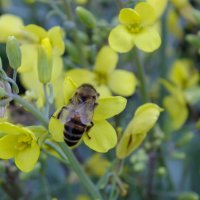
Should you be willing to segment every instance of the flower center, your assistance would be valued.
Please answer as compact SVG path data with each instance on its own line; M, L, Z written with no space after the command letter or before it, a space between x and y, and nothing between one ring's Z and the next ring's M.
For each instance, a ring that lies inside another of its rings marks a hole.
M96 75L98 76L96 77L98 85L103 85L107 83L107 80L108 78L106 74L97 73Z
M15 144L15 149L19 150L17 151L22 151L31 145L33 138L29 135L20 135L17 139L16 146Z
M136 33L140 32L142 28L140 24L136 23L133 24L129 25L128 24L127 29L132 33Z

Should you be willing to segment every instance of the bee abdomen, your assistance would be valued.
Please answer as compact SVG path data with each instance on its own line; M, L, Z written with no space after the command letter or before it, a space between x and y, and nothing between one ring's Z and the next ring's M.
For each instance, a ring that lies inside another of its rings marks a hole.
M86 125L81 124L77 125L77 124L71 121L69 122L67 122L64 127L64 139L68 146L73 146L77 144L81 138L86 129Z

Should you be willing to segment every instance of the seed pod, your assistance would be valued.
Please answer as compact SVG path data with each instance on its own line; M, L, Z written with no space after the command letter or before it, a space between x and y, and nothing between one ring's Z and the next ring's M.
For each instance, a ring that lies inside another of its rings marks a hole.
M96 24L96 20L94 16L91 12L86 9L82 7L78 6L76 9L76 13L83 24L89 28L93 29L94 27L95 29Z
M21 51L20 46L17 40L14 36L9 36L7 42L6 47L6 51L10 66L14 69L15 69L15 70L19 68L21 64Z

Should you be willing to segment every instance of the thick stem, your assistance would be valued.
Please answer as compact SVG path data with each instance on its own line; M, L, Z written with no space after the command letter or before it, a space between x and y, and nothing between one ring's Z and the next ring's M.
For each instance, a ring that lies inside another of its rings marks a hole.
M91 181L84 171L80 164L78 162L74 155L67 145L64 143L60 143L59 145L60 147L63 151L67 157L70 163L72 168L76 173L80 179L80 180L88 192L91 196L93 200L102 200L102 198L100 194L98 189L97 188Z
M9 94L9 98L10 97L15 101L21 105L31 113L32 113L32 115L36 118L46 127L48 127L48 119L44 117L42 113L38 112L40 111L38 110L33 106L26 101L18 95L14 94Z
M146 85L145 74L144 68L140 61L139 56L137 49L135 49L134 52L134 60L137 68L138 78L139 76L140 85L141 95L143 99L143 102L148 102L149 98L148 97L147 89Z

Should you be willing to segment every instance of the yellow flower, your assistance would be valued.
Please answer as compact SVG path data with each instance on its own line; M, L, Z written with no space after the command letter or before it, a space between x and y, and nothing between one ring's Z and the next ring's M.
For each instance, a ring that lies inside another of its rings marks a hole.
M108 97L102 98L100 97L97 103L98 103L94 111L94 115L93 116L92 121L94 124L87 133L84 133L82 137L84 143L92 149L98 152L107 152L107 151L115 146L117 142L117 137L115 129L105 120L112 117L123 111L126 105L126 99L122 97L118 96L112 97L114 96L110 96ZM49 131L51 134L53 139L58 142L63 142L64 140L63 134L64 130L64 126L56 117L55 118L60 110L59 108L53 115L55 117L51 117L49 125ZM68 76L65 80L64 88L65 94L65 104L68 105L70 99L76 91L77 87L76 83L74 83Z
M195 69L193 65L191 60L187 59L181 59L177 60L173 63L172 68L169 75L170 79L175 85L181 89L185 89L193 86L198 84L199 78L199 74L197 69Z
M119 17L119 21L121 24L116 27L110 32L109 39L109 43L112 49L118 52L124 53L130 51L134 46L135 45L140 49L145 52L151 52L159 48L159 47L161 43L161 39L156 29L153 25L157 19L157 15L155 10L149 3L143 2L141 2L136 5L134 9L129 8L125 8L120 11Z
M52 70L51 83L53 87L54 97L59 95L60 99L56 98L56 103L55 101L57 107L63 103L62 94L61 88L64 80L63 73L63 62L61 57L64 52L64 47L63 32L61 28L57 26L52 28L48 32L41 27L34 25L29 25L24 28L22 44L21 48L22 54L22 63L18 71L20 74L20 79L24 87L34 94L37 101L38 106L40 107L44 104L44 100L43 87L39 80L38 75L37 63L38 53L38 47L45 47L48 56L52 56Z
M180 18L176 11L177 10L171 9L168 11L167 22L167 26L169 30L170 33L174 35L173 36L180 40L183 36L184 35L184 31L181 24ZM176 29L173 28L176 27Z
M90 174L95 175L99 177L103 176L106 172L110 166L111 164L107 159L102 157L101 154L96 153L93 155L86 161L85 168L89 175ZM100 163L102 164L99 164Z
M39 145L37 143L36 137L33 132L29 129L24 127L17 126L7 122L0 122L0 133L4 135L0 138L0 158L3 159L9 159L14 158L16 166L23 172L27 172L31 171L34 167L39 157L40 151Z
M67 72L67 76L69 76L79 85L83 84L84 83L89 83L93 85L97 88L97 90L101 95L102 96L110 95L111 94L110 90L116 94L124 96L128 96L132 95L135 91L137 83L137 82L136 78L134 74L125 70L117 69L115 69L117 65L118 59L118 54L112 50L109 46L105 46L100 49L100 50L97 55L96 61L94 67L93 72L83 69L74 69Z
M156 104L150 103L146 103L137 109L133 118L129 123L121 138L117 147L117 157L121 159L125 158L126 157L131 154L134 150L138 148L141 143L142 143L146 136L148 131L154 126L159 117L160 113L163 109L162 109L158 106Z
M169 91L170 95L165 97L163 103L166 110L168 112L171 119L172 127L175 131L176 130L183 126L183 125L187 119L189 113L187 104L188 102L187 91L189 91L197 85L199 81L199 75L198 70L196 70L193 66L191 61L187 59L179 59L181 60L176 60L172 66L172 68L170 71L169 77L172 83L168 82L169 81L163 80L161 81L165 88Z
M180 128L185 122L188 116L187 102L186 101L183 93L182 90L169 82L165 80L162 80L162 83L168 91L169 91L170 95L165 97L163 102L165 110L168 112L171 119L170 121L173 129L176 130Z
M10 37L11 35L16 37L19 38L21 34L21 30L23 26L23 22L22 19L14 15L10 14L5 14L0 17L0 25L1 29L0 36L0 42L6 42L9 35Z

